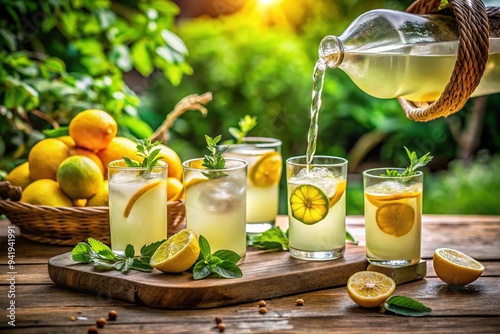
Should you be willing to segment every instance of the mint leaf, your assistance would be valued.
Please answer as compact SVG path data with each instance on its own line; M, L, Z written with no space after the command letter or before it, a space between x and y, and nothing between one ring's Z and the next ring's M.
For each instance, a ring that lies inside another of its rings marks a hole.
M353 244L358 245L358 242L354 237L349 231L346 231L346 241L352 242Z
M125 163L130 167L144 167L148 169L148 172L151 172L154 167L157 166L158 161L163 157L158 156L161 150L160 148L154 148L160 144L160 141L153 142L148 138L144 139L134 139L136 142L136 155L143 159L140 164L133 160L127 157L123 156Z
M216 136L215 138L205 135L208 150L210 151L210 155L205 155L202 165L208 169L223 169L225 166L225 160L222 154L228 149L228 145L216 145L221 139L221 135ZM224 173L219 171L217 172L202 172L203 175L210 179L222 178L228 175Z
M257 117L255 116L252 117L248 115L245 115L244 117L240 119L238 123L239 127L239 128L230 127L228 130L230 134L234 137L236 143L241 143L243 142L243 138L247 136L250 131L257 125Z
M203 260L196 263L193 269L193 278L196 280L202 279L207 277L212 274L212 269L209 264L206 264Z
M146 245L143 246L140 251L141 255L141 258L148 259L148 263L149 261L149 260L156 250L161 244L167 240L168 239L164 239L159 241Z
M204 259L211 255L211 251L210 246L207 240L201 235L200 234L199 238L200 254L202 255Z
M108 246L101 242L97 240L90 237L87 241L88 241L88 243L92 248L99 256L100 257L104 259L111 260L116 258L116 256Z
M260 249L281 251L282 250L288 250L288 232L289 231L285 232L279 227L268 229L268 230L258 235L254 236L249 235L249 239L247 241L248 246L256 247Z
M430 313L432 310L420 302L408 297L400 296L391 296L385 301L384 308L389 311L400 315L409 316L423 316Z
M126 258L133 258L135 254L135 251L133 245L129 244L126 247L125 251L124 253Z
M241 278L242 274L241 270L236 264L229 261L222 261L214 268L212 268L212 271L217 274L221 277L226 278Z
M122 273L123 273L129 270L132 266L134 261L133 262L133 258L126 258L125 260L115 263L114 267Z
M408 157L410 161L410 166L406 168L404 172L400 173L395 170L386 170L386 176L393 177L406 177L415 175L417 169L423 167L433 160L433 156L429 156L430 152L426 153L425 155L418 159L416 152L412 152L406 147L404 147L407 153Z
M133 259L133 263L131 267L131 269L132 269L145 272L149 272L153 269L151 265L150 266L149 261L146 262L140 259Z
M234 252L235 251L227 250L217 250L213 255L213 257L216 257L223 261L228 261L235 264L239 261L241 260L241 256Z
M90 263L92 262L92 258L93 252L91 248L88 244L83 242L80 242L73 248L72 253L72 259L75 261L85 263Z

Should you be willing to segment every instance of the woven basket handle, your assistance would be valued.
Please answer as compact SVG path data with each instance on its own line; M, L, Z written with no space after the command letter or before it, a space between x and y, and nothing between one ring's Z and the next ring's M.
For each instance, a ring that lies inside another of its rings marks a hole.
M398 97L399 102L409 119L422 122L429 121L441 117L446 117L460 110L464 105L479 84L488 58L489 40L489 24L486 9L481 0L449 0L459 26L459 41L457 59L451 77L442 94L437 100L431 103L423 102L413 102ZM441 0L416 0L406 11L416 14L428 14L436 11L440 4Z
M5 181L0 181L0 199L10 199L14 201L18 201L21 199L22 193L22 188L18 186L14 186L9 183L11 182Z

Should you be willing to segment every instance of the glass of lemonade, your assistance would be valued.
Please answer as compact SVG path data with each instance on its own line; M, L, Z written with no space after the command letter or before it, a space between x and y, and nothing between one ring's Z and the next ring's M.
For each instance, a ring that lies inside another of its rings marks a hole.
M238 158L247 161L248 165L247 184L247 191L246 228L247 233L262 233L270 228L274 227L276 217L278 213L279 199L279 186L282 170L281 141L275 138L259 137L244 137L242 144L233 144L229 145L229 149L223 155L227 157Z
M225 158L225 167L221 169L207 169L202 166L203 159L194 159L183 162L186 215L187 227L193 230L198 236L202 235L209 243L212 252L222 249L232 250L243 258L246 253L246 220L247 162L240 159Z
M347 177L347 160L339 157L325 156L314 156L311 164L307 164L307 156L291 157L286 162L287 189L289 228L289 248L291 256L299 259L310 260L330 260L342 257L345 250L345 238L346 234L345 217L346 213L345 206L345 193Z
M385 266L405 266L415 264L420 261L421 243L421 226L422 207L423 173L419 170L415 175L403 177L391 176L386 176L386 170L395 170L401 173L406 169L400 168L378 168L363 171L365 228L366 238L366 253L367 259L370 263Z
M160 161L149 173L147 167L130 167L122 160L112 161L108 166L109 204L109 212L111 243L112 251L123 255L127 244L134 245L135 255L140 255L140 250L142 246L167 238L167 187L166 182L168 165Z

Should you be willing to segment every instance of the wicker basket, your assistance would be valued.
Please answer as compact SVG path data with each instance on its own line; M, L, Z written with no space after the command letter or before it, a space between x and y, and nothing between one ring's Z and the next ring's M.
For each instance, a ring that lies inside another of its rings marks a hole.
M33 205L26 203L14 201L20 197L21 188L11 186L9 195L0 190L0 198L9 198L7 199L0 199L0 213L5 214L10 221L21 229L22 236L35 241L57 245L74 245L81 241L85 241L89 236L108 244L110 243L109 220L108 216L109 214L108 207L53 207L41 205ZM184 228L185 220L185 209L182 201L168 202L168 234L171 235Z
M486 8L481 0L448 0L449 4L453 11L459 27L459 43L456 63L450 79L441 96L435 101L431 103L409 101L401 98L398 99L408 118L417 121L429 121L441 117L446 117L462 109L465 104L480 82L488 57L490 30L488 17L499 17L500 8L496 7ZM416 0L406 11L415 14L427 14L437 12L442 0Z

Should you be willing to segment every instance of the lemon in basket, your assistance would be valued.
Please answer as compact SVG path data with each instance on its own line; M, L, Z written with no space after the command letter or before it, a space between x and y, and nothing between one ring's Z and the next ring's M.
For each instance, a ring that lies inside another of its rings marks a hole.
M11 185L22 187L20 188L25 189L32 181L30 176L29 167L29 162L25 162L17 166L10 171L6 178L6 181L9 181Z
M74 155L64 160L60 165L57 171L57 180L64 193L73 199L79 199L88 198L96 194L99 190L103 182L103 176L99 167L88 157L80 155Z
M184 229L169 238L157 248L150 261L151 266L163 272L170 273L179 273L187 270L195 263L198 258L200 251L197 235L190 229Z
M64 207L72 207L72 202L62 191L56 181L49 179L40 179L42 180L37 180L27 186L22 193L21 203L23 202L35 205L59 206Z

